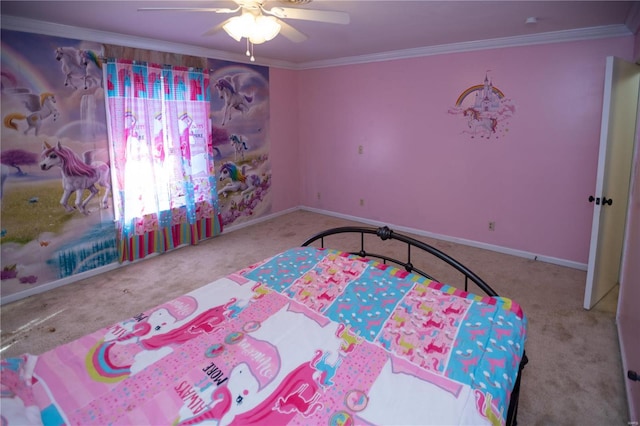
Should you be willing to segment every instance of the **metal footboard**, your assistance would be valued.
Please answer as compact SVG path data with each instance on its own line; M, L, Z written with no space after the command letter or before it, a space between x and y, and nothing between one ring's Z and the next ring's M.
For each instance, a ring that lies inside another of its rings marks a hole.
M397 233L386 226L376 228L370 227L347 226L334 228L323 231L307 239L301 246L308 246L319 240L321 249L325 247L324 242L325 238L332 235L350 233L360 234L360 250L348 253L365 258L380 259L384 264L389 262L402 267L409 272L413 272L432 280L439 281L428 273L415 266L411 261L412 247L428 253L443 261L464 275L464 289L468 292L468 282L471 281L475 284L487 295L493 297L498 297L497 292L476 274L458 261L445 253L428 244L405 235ZM382 240L397 240L406 244L407 248L406 260L401 260L382 254L370 252L365 249L365 234L372 234L377 236ZM511 396L508 412L506 418L506 425L513 426L517 425L517 413L519 400L522 371L529 360L524 351L519 367L518 375Z

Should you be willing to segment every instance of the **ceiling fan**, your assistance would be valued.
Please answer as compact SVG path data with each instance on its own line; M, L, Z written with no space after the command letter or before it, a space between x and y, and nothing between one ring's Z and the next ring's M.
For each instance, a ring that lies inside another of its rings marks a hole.
M307 39L306 35L284 21L283 19L304 20L338 24L347 24L351 21L347 12L318 10L289 7L273 6L269 8L265 7L265 3L276 3L276 1L262 0L233 0L236 4L236 8L206 7L150 7L138 8L138 11L173 11L196 12L212 12L222 14L232 14L238 12L242 13L228 19L206 31L203 35L213 35L221 29L238 41L246 37L247 47L246 53L254 62L253 49L253 44L260 44L272 39L279 34L294 42L301 42ZM313 0L278 0L279 3L293 5L308 4Z

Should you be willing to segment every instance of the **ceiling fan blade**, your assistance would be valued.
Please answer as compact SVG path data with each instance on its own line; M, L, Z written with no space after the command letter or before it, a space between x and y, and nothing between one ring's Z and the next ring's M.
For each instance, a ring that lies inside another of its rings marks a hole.
M281 26L280 33L286 38L296 43L305 41L309 37L303 33L293 27L285 22L278 20L278 22Z
M139 11L175 11L198 12L204 12L227 13L233 13L238 11L242 8L240 6L234 9L226 8L200 8L178 7L145 7L136 9Z
M229 20L226 20L211 28L202 34L202 36L211 36L223 29L223 25Z
M260 8L265 13L281 18L315 21L322 22L340 24L347 24L350 22L350 18L349 14L345 12L304 9L280 7L274 7L270 9Z

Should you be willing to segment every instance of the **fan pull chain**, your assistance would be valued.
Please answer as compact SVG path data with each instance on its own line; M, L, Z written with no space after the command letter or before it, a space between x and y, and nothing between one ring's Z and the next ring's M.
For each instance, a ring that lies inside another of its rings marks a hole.
M246 56L250 57L250 61L253 62L255 62L255 58L253 53L254 45L250 41L248 37L246 40L247 45Z

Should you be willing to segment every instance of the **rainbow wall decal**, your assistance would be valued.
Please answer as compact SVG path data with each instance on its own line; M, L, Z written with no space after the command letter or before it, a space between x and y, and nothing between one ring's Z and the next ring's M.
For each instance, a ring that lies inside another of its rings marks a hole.
M473 92L480 91L484 89L484 84L479 84L470 87L463 92L461 94L458 98L455 105L457 106L461 106L465 98ZM495 87L492 87L492 92L496 94L500 99L504 98L504 93L499 89Z

